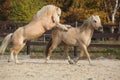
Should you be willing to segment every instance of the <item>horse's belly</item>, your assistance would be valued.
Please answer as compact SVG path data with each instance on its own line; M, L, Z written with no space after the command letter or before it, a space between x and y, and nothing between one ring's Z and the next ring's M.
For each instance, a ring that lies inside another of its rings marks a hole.
M37 38L42 35L45 31L42 25L38 22L32 22L28 24L29 25L24 26L24 35L26 39L33 39Z
M73 46L77 46L77 40L73 39L67 39L62 41L68 45Z
M45 32L41 30L31 30L33 31L29 31L25 32L25 35L24 35L26 39L34 39L39 37Z
M40 32L42 33L37 34L39 33L33 33L27 34L26 38L29 39L34 39L39 37L44 33Z

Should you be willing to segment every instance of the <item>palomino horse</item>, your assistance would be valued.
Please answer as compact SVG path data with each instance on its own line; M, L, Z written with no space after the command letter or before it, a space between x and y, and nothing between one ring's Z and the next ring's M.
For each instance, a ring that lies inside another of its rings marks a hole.
M30 23L24 26L19 28L13 33L11 33L7 35L2 43L1 47L0 48L0 53L4 53L5 50L10 41L13 43L13 47L10 49L11 53L11 55L10 59L13 60L15 59L15 62L18 63L19 63L17 56L19 52L24 46L27 40L30 40L36 38L40 36L45 32L48 30L49 30L57 26L58 27L63 29L66 30L68 29L67 26L63 25L59 23L61 14L61 10L60 8L53 5L47 5L45 6L35 14L33 18L30 22ZM14 54L14 58L13 56Z
M87 48L89 45L91 41L92 36L95 29L98 30L102 31L103 29L101 23L101 21L98 15L93 15L91 16L86 20L84 22L81 26L82 27L76 28L71 27L73 28L71 28L66 32L62 30L58 29L55 29L52 34L52 38L47 45L45 53L46 55L46 63L48 59L49 60L53 50L62 42L64 43L64 47L65 53L66 53L68 58L68 62L72 64L73 63L77 62L80 56L81 58L84 53L85 53L89 61L90 64L91 61L90 56L87 50ZM80 55L76 60L72 61L69 56L68 51L68 47L70 46L77 46L81 48L81 53Z

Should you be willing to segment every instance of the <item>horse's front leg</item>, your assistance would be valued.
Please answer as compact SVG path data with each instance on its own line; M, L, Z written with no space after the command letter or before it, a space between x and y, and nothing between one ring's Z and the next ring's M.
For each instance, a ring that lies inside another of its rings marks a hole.
M74 60L75 64L76 63L80 60L79 59L83 57L84 51L82 50L81 49L80 56L77 56Z
M64 52L66 55L68 59L69 64L74 64L74 62L70 57L68 51L70 50L67 48L70 48L66 45L64 45Z
M83 44L82 48L87 57L90 64L91 64L91 59L86 46L84 45Z

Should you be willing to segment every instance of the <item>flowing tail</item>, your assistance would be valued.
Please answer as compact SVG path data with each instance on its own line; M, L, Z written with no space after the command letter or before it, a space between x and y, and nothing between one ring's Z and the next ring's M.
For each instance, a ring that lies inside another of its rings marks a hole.
M45 52L45 53L46 58L48 56L49 48L51 47L52 43L52 38L51 38L46 47Z
M0 47L0 53L3 54L4 53L7 46L10 42L11 40L11 36L12 38L13 33L9 33L11 34L8 34L2 42L1 46Z

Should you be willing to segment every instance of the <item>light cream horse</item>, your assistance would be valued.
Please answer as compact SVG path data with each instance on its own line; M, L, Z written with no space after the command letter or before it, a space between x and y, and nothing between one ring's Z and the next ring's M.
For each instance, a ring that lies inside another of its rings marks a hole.
M29 40L37 38L42 35L42 34L48 30L49 30L57 26L57 27L61 28L65 30L67 30L68 24L67 26L65 25L60 24L59 21L60 23L61 10L60 8L53 5L47 5L45 6L35 14L33 18L30 23L24 26L19 28L13 33L8 34L3 41L1 46L0 49L0 53L4 54L2 53L4 53L6 48L10 41L13 43L13 47L10 49L11 53L10 61L11 60L15 60L16 63L19 63L17 56L19 52L24 46L27 40Z
M91 61L90 56L88 52L87 48L89 45L91 41L92 36L95 29L101 31L103 30L101 23L101 21L98 15L93 15L91 16L86 20L84 22L79 28L73 28L73 27L71 28L66 32L62 30L58 29L55 29L52 34L52 38L47 45L45 53L46 55L46 63L49 60L53 50L62 42L64 43L64 48L65 52L67 55L69 63L71 63L72 64L77 62L80 56L81 57L83 57L81 56L85 53L89 61L90 64ZM79 57L76 59L74 61L70 59L68 52L68 47L70 46L77 46L81 48L81 53Z

